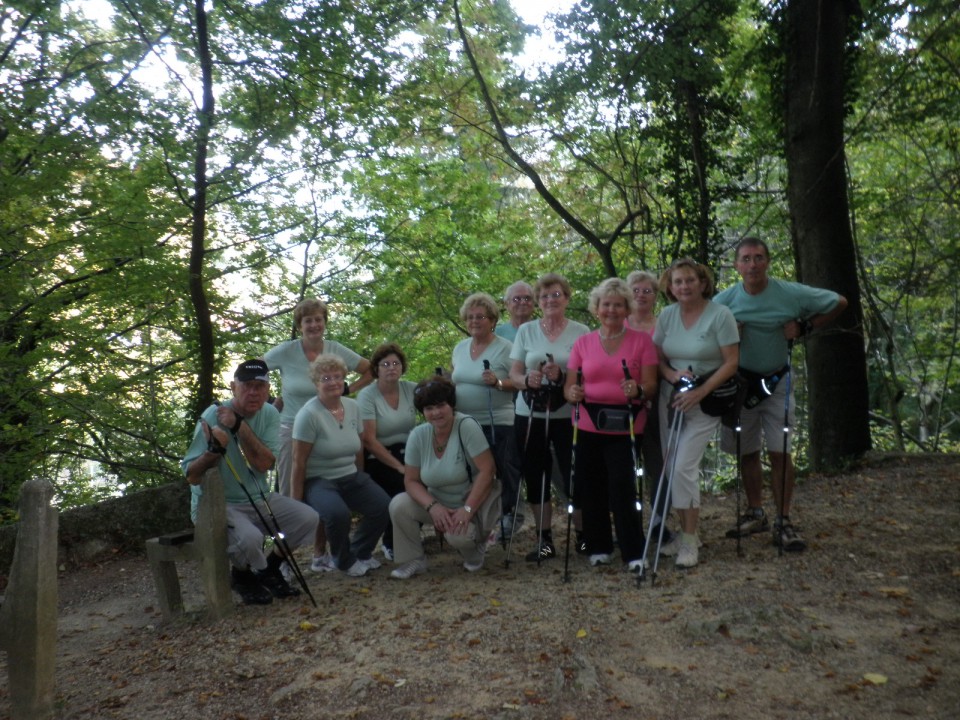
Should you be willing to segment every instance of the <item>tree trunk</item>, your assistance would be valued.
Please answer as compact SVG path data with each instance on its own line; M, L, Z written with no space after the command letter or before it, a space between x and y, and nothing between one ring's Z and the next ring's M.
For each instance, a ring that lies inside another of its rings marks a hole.
M202 104L198 114L197 138L194 177L194 192L192 216L191 251L189 265L189 289L197 323L199 354L199 369L197 403L194 415L198 416L213 401L213 379L215 368L215 354L213 330L209 306L204 286L205 237L207 198L207 162L210 131L214 121L214 105L212 71L212 62L210 54L207 21L203 0L196 0L195 4L198 50L202 80Z
M863 330L863 316L846 190L844 131L845 48L852 2L840 0L789 0L786 10L786 153L788 172L788 197L798 278L806 284L835 290L848 298L849 306L834 325L813 335L807 342L807 364L809 383L809 410L810 466L818 471L835 469L870 449L868 385Z

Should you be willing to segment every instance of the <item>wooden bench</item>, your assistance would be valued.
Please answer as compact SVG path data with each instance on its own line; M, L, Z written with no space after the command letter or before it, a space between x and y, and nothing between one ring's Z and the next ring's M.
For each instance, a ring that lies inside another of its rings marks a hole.
M199 503L197 522L194 528L151 538L146 541L146 552L157 591L160 608L165 622L181 617L184 610L177 566L178 562L194 561L200 563L200 573L206 604L206 614L209 619L216 620L226 617L234 611L234 604L231 592L227 548L226 507L223 485L217 468L205 472L201 485L203 492Z

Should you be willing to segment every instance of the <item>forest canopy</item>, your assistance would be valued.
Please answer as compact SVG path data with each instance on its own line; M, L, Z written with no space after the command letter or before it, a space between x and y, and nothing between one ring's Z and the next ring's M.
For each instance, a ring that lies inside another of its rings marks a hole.
M0 9L0 349L0 501L10 517L22 481L39 475L54 481L61 507L181 478L177 464L199 409L224 392L230 367L293 335L291 308L303 297L320 296L332 308L328 336L366 355L387 339L404 347L415 379L448 362L450 350L463 335L457 313L464 296L480 290L499 297L510 282L553 271L566 275L576 291L570 311L587 323L586 292L604 277L643 268L657 273L679 255L691 255L715 268L721 288L736 281L731 248L744 235L762 236L773 248L772 273L856 295L858 311L834 333L864 350L851 373L818 384L820 406L845 408L844 390L863 374L868 410L862 422L874 447L929 452L956 451L960 443L956 360L960 322L960 16L952 2L843 2L836 88L840 188L820 209L840 209L851 252L848 272L827 237L813 236L796 192L798 71L790 44L808 23L810 0L578 1L549 18L559 59L533 66L520 55L537 32L506 0L221 1L11 0ZM812 381L835 368L829 334L808 348ZM826 470L848 459L841 445L814 449L812 467Z

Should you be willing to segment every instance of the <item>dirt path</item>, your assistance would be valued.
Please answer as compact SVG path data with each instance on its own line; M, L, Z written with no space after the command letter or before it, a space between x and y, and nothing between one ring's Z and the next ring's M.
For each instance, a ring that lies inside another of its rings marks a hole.
M766 534L743 541L743 558L722 534L734 517L734 496L709 498L703 510L701 566L681 573L665 560L654 585L637 586L620 568L592 569L578 556L571 561L571 581L564 584L562 558L535 568L520 558L533 539L528 529L519 538L509 570L502 549L493 549L482 572L465 574L453 554L429 547L430 572L404 583L388 578L388 566L359 581L335 574L308 577L320 609L291 601L258 608L239 607L234 618L212 625L197 618L169 627L161 624L145 559L126 556L61 576L58 681L59 717L66 718L467 718L734 718L744 720L923 717L960 718L960 457L891 459L847 476L805 480L795 510L811 546L807 553L778 557ZM0 674L0 718L9 714L5 671ZM199 604L198 586L187 576L188 604Z

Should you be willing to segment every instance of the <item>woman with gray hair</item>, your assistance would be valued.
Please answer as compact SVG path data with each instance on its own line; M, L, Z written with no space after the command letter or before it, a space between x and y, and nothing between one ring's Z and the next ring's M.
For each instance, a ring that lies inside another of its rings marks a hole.
M503 514L511 517L502 523L501 531L505 538L512 529L514 505L518 496L520 480L520 465L514 434L514 385L510 377L512 343L494 333L499 317L499 310L493 298L485 293L474 293L467 297L459 312L470 336L457 344L453 350L451 379L456 385L459 411L477 420L492 450L503 486Z
M626 283L618 278L607 278L590 293L589 308L600 322L600 328L577 339L570 354L564 392L567 401L580 404L574 487L583 513L583 532L591 566L605 565L611 563L614 546L609 517L612 512L623 564L631 571L641 572L644 543L640 514L637 510L636 440L643 434L646 417L645 397L656 392L657 374L657 355L649 335L629 328L625 323L634 305L633 295Z
M358 577L381 565L371 555L388 522L389 495L363 470L363 427L357 402L343 395L347 366L341 358L332 354L317 355L310 367L310 376L316 387L316 395L305 403L295 418L292 432L293 448L292 497L305 502L317 511L325 528L333 559L337 567L349 576ZM363 516L351 540L350 534L351 515L355 512ZM322 553L322 546L315 550Z

